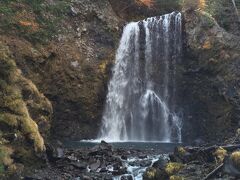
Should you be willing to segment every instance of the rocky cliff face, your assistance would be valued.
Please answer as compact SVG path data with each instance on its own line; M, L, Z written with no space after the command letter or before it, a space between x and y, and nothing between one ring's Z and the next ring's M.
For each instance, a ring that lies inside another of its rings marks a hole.
M232 29L228 33L226 28L220 27L217 21L210 14L200 10L190 11L192 10L184 12L185 24L185 45L186 47L183 62L184 70L181 85L182 91L179 93L183 95L182 103L185 114L184 127L185 140L189 140L201 138L207 141L222 141L227 137L232 136L239 124L239 107L240 103L239 99L240 95L239 79L240 55L240 37L233 34L239 33Z
M18 5L23 6L15 16L19 16L20 13L27 13L30 18L19 17L16 21L18 26L26 31L24 37L13 34L19 31L15 29L9 32L4 31L0 38L10 50L16 61L17 65L25 76L33 81L37 86L47 97L52 102L54 113L52 125L52 133L55 137L62 138L88 138L96 136L98 126L100 122L107 82L111 64L114 59L116 45L119 33L119 26L120 21L113 11L108 1L85 1L67 1L64 5L59 2L51 1L39 2L11 3L7 7L13 9ZM34 4L40 7L50 6L53 10L45 9L39 11L32 5ZM53 22L55 27L45 26L49 21ZM56 19L59 12L63 17ZM41 22L37 17L43 16ZM48 33L53 35L49 36L43 36ZM44 42L38 41L40 37ZM57 31L52 32L54 27ZM44 35L40 33L44 30ZM7 20L8 16L4 16Z

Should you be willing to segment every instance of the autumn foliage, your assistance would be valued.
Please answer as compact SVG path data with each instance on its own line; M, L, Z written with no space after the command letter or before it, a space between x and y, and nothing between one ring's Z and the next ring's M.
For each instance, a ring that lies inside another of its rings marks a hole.
M154 0L137 0L139 1L146 6L149 7L149 8L153 6L154 2Z
M199 3L199 7L200 9L204 9L206 6L206 0L200 0Z
M206 6L206 0L183 0L183 4L184 8L190 9L194 10L199 8L200 9L204 10Z

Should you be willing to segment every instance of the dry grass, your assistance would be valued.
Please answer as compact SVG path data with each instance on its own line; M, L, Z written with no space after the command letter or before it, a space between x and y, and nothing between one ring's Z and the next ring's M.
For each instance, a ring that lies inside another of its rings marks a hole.
M217 159L218 162L223 162L224 159L227 155L227 151L221 147L217 149L213 154Z
M235 151L237 152L233 152L230 157L230 158L232 161L234 165L237 169L240 169L240 151Z
M0 93L0 107L8 110L10 112L3 112L5 111L0 112L0 121L4 122L10 125L14 128L14 126L20 125L21 129L20 130L23 135L28 139L33 142L34 146L34 150L37 152L41 152L45 150L44 142L42 136L41 136L37 125L35 121L31 117L28 110L26 103L23 99L22 94L22 90L28 83L28 88L33 92L38 93L40 97L41 95L37 90L36 86L29 82L22 76L21 72L17 68L14 60L10 58L7 53L8 51L0 46L0 64L1 62L0 71L5 67L4 71L6 71L6 78L8 78L4 87ZM26 84L22 83L25 82Z

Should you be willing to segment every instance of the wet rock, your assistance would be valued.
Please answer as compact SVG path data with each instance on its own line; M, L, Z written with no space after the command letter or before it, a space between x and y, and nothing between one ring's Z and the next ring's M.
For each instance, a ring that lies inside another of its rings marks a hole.
M129 163L130 166L135 166L148 167L152 164L151 160L138 160L130 162Z
M140 166L143 167L148 167L153 163L149 160L143 160L141 161L140 162Z
M126 160L128 159L127 155L123 155L122 154L121 159Z
M194 147L195 146L199 146L205 143L204 140L203 140L199 138L197 140L196 138L193 142Z
M101 168L99 172L102 173L108 172L108 169L106 167L102 167L104 168Z
M117 162L112 165L113 166L113 170L118 170L122 167L122 163Z
M46 151L47 157L49 161L55 161L64 157L64 152L63 148L57 147L51 146L53 145L48 144L46 147Z
M170 160L174 162L185 163L186 163L192 160L192 158L193 158L191 153L190 153L183 147L177 147L174 149L174 153L169 155Z
M94 163L89 166L89 168L93 171L97 171L98 168L100 168L101 164L99 160L96 160L98 161Z
M140 159L146 159L148 156L145 154L141 154L137 157Z
M71 161L77 161L77 156L76 158L74 154L72 154L68 156L65 158Z
M134 180L133 176L131 175L125 175L121 176L120 180Z
M117 170L115 170L111 173L115 176L122 175L122 174L126 174L127 172L127 168L123 167L122 167Z
M101 143L95 146L91 149L90 150L89 155L94 155L92 156L97 155L103 155L103 154L107 155L111 155L113 150L112 151L112 146L104 141L101 141Z
M160 157L159 160L153 163L152 167L157 168L161 168L165 167L168 162L168 160L166 158L162 157Z
M93 180L91 177L84 175L80 178L83 180Z
M81 170L85 170L87 168L87 164L83 162L71 162L70 165L75 166L73 167L77 168Z

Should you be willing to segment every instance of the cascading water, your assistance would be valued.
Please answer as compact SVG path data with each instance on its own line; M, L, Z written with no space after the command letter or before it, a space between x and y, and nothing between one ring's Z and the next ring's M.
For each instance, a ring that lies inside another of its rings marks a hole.
M238 18L239 23L240 22L240 18L237 6L235 0L232 0L232 3L235 11Z
M142 21L129 23L124 30L116 56L116 60L113 72L113 76L109 84L105 108L102 120L102 126L99 135L99 139L103 139L107 141L153 141L176 142L181 142L181 128L182 124L181 119L176 114L176 65L181 60L182 42L182 33L181 14L175 12L159 17L152 17Z

